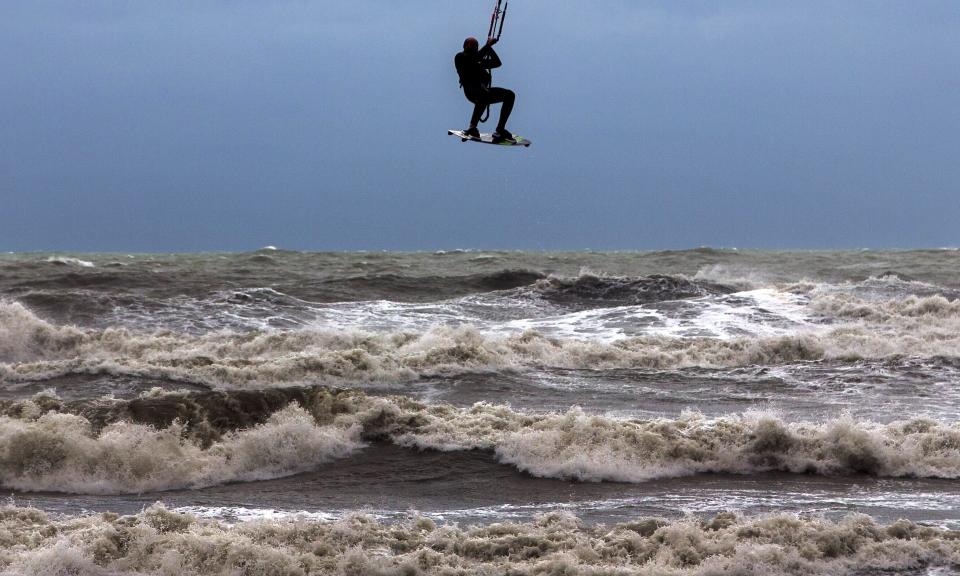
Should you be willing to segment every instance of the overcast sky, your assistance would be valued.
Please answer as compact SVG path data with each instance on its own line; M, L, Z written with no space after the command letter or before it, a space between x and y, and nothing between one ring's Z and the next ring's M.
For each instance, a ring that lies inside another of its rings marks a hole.
M479 248L571 249L944 247L960 245L960 5L950 1L600 1L512 0L499 52L504 62L494 81L519 94L510 128L535 142L528 150L459 143L445 129L466 127L471 107L459 91L452 60L466 35L483 36L493 0L408 0L286 1L6 0L0 4L0 250L143 251L249 250L267 245L310 250Z

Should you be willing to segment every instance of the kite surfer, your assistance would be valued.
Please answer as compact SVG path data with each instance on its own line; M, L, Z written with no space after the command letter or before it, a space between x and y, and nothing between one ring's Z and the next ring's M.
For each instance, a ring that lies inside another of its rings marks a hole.
M513 140L513 136L506 128L506 124L512 111L515 100L515 93L508 89L492 86L492 77L490 70L501 66L502 62L492 47L499 39L491 36L487 40L486 44L480 49L478 39L471 37L465 38L462 51L455 56L455 64L465 96L474 106L468 129L464 130L464 134L476 138L480 137L478 125L481 120L485 110L489 110L490 104L502 103L498 124L493 136L495 141Z

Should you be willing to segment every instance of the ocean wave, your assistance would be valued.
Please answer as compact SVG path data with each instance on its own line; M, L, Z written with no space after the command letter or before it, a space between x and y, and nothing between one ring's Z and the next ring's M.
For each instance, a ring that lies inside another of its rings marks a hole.
M133 493L181 488L197 488L229 482L269 479L314 469L324 462L348 455L362 446L359 426L320 426L308 412L292 404L268 416L264 423L250 428L226 433L205 448L186 437L184 427L178 422L161 429L121 420L96 430L90 420L79 415L50 411L33 418L0 417L0 484L8 488L35 491L44 490L92 494Z
M904 328L914 328L921 327L925 324L931 327L947 327L952 328L960 326L960 299L951 299L939 294L924 297L913 295L895 299L875 300L860 298L851 294L836 293L815 296L810 303L811 309L825 317L834 319L847 320L851 319L885 324L898 323Z
M691 277L694 282L717 285L738 291L746 291L770 288L798 294L843 294L854 298L895 299L915 296L920 298L939 295L954 299L960 297L960 289L925 281L895 270L889 270L853 278L823 278L821 273L799 278L793 275L743 263L724 263L704 266Z
M348 302L374 300L389 300L397 302L430 302L478 293L515 289L531 285L546 277L542 272L524 269L505 269L496 271L465 275L411 275L388 273L358 275L324 280L311 287L310 298L318 302Z
M373 397L356 390L332 390L316 387L288 393L286 407L274 391L274 400L257 403L254 395L233 416L217 406L238 406L236 393L158 394L153 402L102 400L98 408L89 401L66 403L45 397L5 404L0 421L0 485L10 488L85 493L117 493L205 486L224 482L272 478L315 469L325 461L354 453L364 442L384 441L408 448L448 452L491 451L499 461L535 476L583 481L637 482L705 473L749 474L773 471L827 475L866 474L887 477L960 478L960 426L921 419L882 424L842 417L818 423L792 423L772 414L758 412L709 419L693 412L675 419L627 420L587 414L575 407L564 413L528 414L505 406L480 403L468 408L420 403L405 397Z
M851 515L835 521L784 514L750 518L725 513L702 519L692 517L676 520L644 518L611 526L585 526L571 514L547 513L532 521L475 527L439 524L415 514L401 523L383 523L367 515L355 514L331 521L302 518L249 521L228 525L172 511L158 504L132 517L109 514L56 520L33 508L0 507L1 568L4 574L73 574L84 576L115 574L260 574L427 575L458 574L669 575L674 576L854 574L915 571L936 567L956 568L960 562L960 533L901 520L884 526L863 515Z
M540 366L580 369L632 368L675 368L691 366L737 366L823 359L824 347L815 337L785 337L729 340L652 337L625 339L611 343L551 338L535 331L510 336L486 335L474 328L437 327L425 331L378 334L351 330L329 331L306 330L240 334L225 332L196 336L172 332L137 333L122 329L90 330L54 326L41 321L29 321L1 331L14 336L0 343L0 379L11 381L37 381L74 374L105 374L177 381L226 388L276 386L317 383L405 382L428 376L488 370L522 370Z
M691 367L724 368L824 360L845 361L909 356L954 358L960 356L960 316L957 303L938 296L872 303L833 296L821 298L811 304L846 322L836 321L786 335L729 338L645 336L606 341L551 337L535 330L511 334L490 334L469 326L440 326L421 331L371 333L359 330L225 331L196 335L170 331L138 332L122 328L86 329L53 324L41 319L17 302L0 303L0 379L11 381L37 381L72 374L108 374L170 380L220 387L255 387L321 383L404 382L427 376L486 370L520 370L545 367L580 369L671 369Z
M245 259L251 269L230 269L228 278L201 278L188 282L169 278L175 272L141 268L137 271L111 271L104 269L64 272L18 283L8 292L10 298L51 320L92 328L122 326L140 330L165 329L194 333L222 330L292 329L318 321L338 323L338 314L345 311L359 320L378 321L364 313L383 305L421 317L430 314L417 311L417 304L455 309L477 321L482 321L484 312L495 316L515 289L528 286L545 277L541 273L520 269L509 269L465 276L411 276L399 274L374 274L325 278L304 278L291 274L281 282L273 281L269 274L281 274L279 270L262 271L272 257L263 253ZM528 312L529 304L537 304L540 300L521 298L506 305L512 317ZM473 318L471 312L480 313L481 317ZM387 322L403 319L386 317Z
M601 275L585 271L578 276L571 278L552 276L538 281L533 287L539 296L554 303L594 307L598 305L611 306L637 305L663 301L696 298L712 295L733 293L734 289L720 283L689 279L682 276L656 275L641 277L620 277Z
M300 270L289 274L299 282L275 279L272 275L281 273L275 252L259 253L246 256L231 267L217 263L225 269L215 269L191 282L177 281L171 276L177 272L174 267L167 268L140 263L135 269L96 269L93 263L71 258L50 259L64 269L22 280L16 284L16 294L29 291L86 288L105 294L132 291L156 298L176 298L184 295L201 298L220 292L226 284L238 285L248 290L271 287L297 298L319 303L386 299L401 302L433 301L476 293L512 289L528 286L546 277L542 272L525 269L505 269L473 274L443 275L409 274L393 272L373 272L365 274L348 274L308 276Z
M821 423L789 423L775 415L760 412L709 419L693 412L677 419L625 420L587 414L576 407L563 414L533 415L515 412L507 407L479 403L465 410L447 406L422 406L408 401L373 399L378 427L364 423L365 435L383 435L402 446L449 451L476 449L492 449L500 461L536 476L591 481L613 481L636 482L708 472L743 473L778 471L832 475L858 473L892 477L960 478L960 427L923 419L881 424L841 417Z
M745 264L723 263L725 264L713 264L702 267L691 278L696 281L731 287L741 291L764 288L776 285L778 278L768 271Z
M166 331L142 333L120 328L97 330L54 325L41 319L18 303L0 303L0 377L9 380L37 380L73 373L104 373L158 378L218 386L262 386L331 381L411 380L420 376L449 372L545 365L576 368L659 367L694 365L732 365L822 358L823 352L814 340L805 338L728 342L710 339L642 338L607 343L550 338L533 331L511 336L486 335L472 327L438 327L421 332L370 333L356 330L308 330L240 333L218 332L198 336Z
M56 356L62 353L71 354L88 338L88 333L80 329L68 326L58 326L40 319L20 303L0 301L0 362L18 362Z

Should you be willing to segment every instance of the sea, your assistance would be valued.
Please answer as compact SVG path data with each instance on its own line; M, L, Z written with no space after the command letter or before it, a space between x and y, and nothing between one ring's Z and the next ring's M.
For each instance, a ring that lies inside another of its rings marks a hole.
M960 250L763 252L712 248L651 252L556 252L480 251L308 253L267 248L247 253L157 254L9 253L0 256L0 574L116 575L601 575L960 574Z

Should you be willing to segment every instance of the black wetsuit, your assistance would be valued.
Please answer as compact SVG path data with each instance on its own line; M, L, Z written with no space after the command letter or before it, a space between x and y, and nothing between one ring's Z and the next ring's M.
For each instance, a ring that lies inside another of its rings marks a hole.
M455 64L466 98L475 105L470 124L471 127L476 127L486 107L493 103L503 102L497 129L504 129L514 106L515 98L515 93L508 89L491 87L491 75L489 70L501 66L501 62L498 56L491 46L485 46L477 52L470 54L465 51L455 55Z

